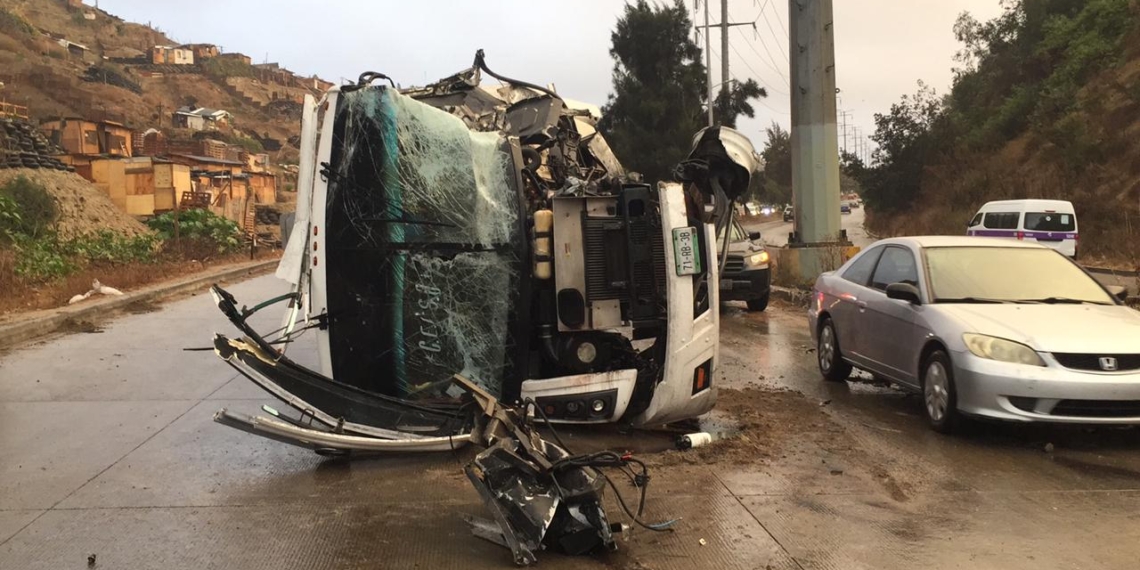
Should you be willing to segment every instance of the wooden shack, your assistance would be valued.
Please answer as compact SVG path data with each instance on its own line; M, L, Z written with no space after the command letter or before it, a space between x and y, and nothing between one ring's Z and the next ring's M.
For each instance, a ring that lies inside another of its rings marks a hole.
M99 189L107 194L117 206L131 215L148 216L174 209L176 200L185 192L192 190L190 167L148 157L124 160L116 159L103 159L91 160L89 168L89 178ZM77 168L77 172L88 176L88 171Z

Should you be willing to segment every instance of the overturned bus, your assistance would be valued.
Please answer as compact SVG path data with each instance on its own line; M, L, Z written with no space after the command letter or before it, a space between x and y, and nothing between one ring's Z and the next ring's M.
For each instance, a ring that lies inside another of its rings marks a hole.
M215 351L228 363L300 413L297 419L265 408L269 416L248 417L220 411L218 421L250 432L326 452L449 449L469 441L479 413L456 376L505 403L529 405L548 422L658 425L698 416L714 406L718 335L718 267L723 256L713 236L730 221L733 200L746 189L758 159L748 139L728 128L711 127L695 134L692 154L676 168L677 181L648 185L625 171L597 128L597 109L562 98L551 89L497 75L487 68L480 51L473 67L425 87L400 90L380 73L367 73L355 84L331 88L319 101L305 98L296 220L277 274L293 286L289 293L247 309L222 288L213 288L218 305L245 335L242 339L215 336ZM289 359L283 349L305 332L315 336L320 367L312 370ZM287 305L283 327L270 335L252 329L247 317L276 301ZM500 83L483 85L484 73Z

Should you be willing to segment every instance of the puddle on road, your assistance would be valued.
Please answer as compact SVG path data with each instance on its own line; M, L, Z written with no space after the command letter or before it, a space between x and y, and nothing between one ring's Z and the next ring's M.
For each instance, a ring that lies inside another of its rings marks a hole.
M1055 463L1085 475L1097 476L1134 481L1140 481L1140 471L1124 467L1089 461L1063 455L1054 455L1049 458Z

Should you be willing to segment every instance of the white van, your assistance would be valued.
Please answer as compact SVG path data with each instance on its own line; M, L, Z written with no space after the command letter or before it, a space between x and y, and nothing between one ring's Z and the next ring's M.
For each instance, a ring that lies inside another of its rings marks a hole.
M1035 240L1043 245L1049 246L1074 259L1078 256L1079 232L1074 207L1070 201L1055 200L1023 199L988 202L982 207L968 225L967 236L1000 237L1022 240Z

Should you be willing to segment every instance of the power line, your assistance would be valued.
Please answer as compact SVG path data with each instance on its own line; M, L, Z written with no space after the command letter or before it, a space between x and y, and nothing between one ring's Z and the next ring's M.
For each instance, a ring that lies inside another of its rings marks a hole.
M746 67L751 71L756 78L763 80L763 78L760 73L756 71L737 49L734 44L729 44L732 50ZM770 85L766 85L765 88L781 95L788 96L789 94Z
M777 11L774 4L770 4L770 0L765 0L764 5L761 6L761 13L763 13L765 8L770 5L771 5L773 16L776 20L783 33L786 41L790 38L789 34L783 22L783 19Z
M745 42L760 59L762 61L769 67L775 71L785 83L790 87L790 83L787 77L779 67L775 63L775 59L771 54L763 40L764 39L757 34L756 38L760 39L762 46L767 54L768 56L768 61L764 60L764 56L759 53L745 35Z
M765 9L769 2L766 0L764 6L762 6L759 14L755 20L759 20L762 16L766 25L772 35L772 37L782 55L786 60L789 59L788 53L786 51L779 40L779 36L775 32L771 24ZM786 32L784 37L787 37Z
M790 111L782 111L774 108L767 104L766 100L767 98L761 97L756 100L763 106L774 113L783 115L790 116ZM734 80L739 81L739 78L733 77Z

